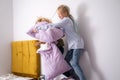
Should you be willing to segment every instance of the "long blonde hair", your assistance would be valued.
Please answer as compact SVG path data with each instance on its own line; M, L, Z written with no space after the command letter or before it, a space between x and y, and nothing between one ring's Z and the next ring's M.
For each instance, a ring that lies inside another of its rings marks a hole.
M70 18L70 19L74 21L73 17L70 13L70 8L66 5L62 5L64 4L60 5L57 9L59 11L60 10L63 14L67 14L65 15Z
M70 8L66 5L62 5L64 4L61 5L56 9L61 12L61 14L65 15L64 16L68 17L72 20L74 27L75 31L77 31L77 26L76 28L77 25L73 17L70 13Z

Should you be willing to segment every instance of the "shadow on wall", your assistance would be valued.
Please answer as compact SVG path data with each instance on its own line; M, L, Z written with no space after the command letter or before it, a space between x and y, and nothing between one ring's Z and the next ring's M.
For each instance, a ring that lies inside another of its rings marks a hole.
M90 21L88 17L86 16L87 6L85 3L83 3L79 5L77 11L77 16L78 16L77 20L76 20L78 24L78 28L77 31L78 29L78 34L80 34L83 38L85 41L85 50L86 48L85 53L81 58L80 62L81 66L82 67L84 72L87 79L88 80L93 80L93 79L96 75L97 79L98 80L105 80L103 75L99 68L99 67L96 62L96 54L94 50L95 50L93 42L93 40L95 33L94 29L92 29L92 27L90 25Z

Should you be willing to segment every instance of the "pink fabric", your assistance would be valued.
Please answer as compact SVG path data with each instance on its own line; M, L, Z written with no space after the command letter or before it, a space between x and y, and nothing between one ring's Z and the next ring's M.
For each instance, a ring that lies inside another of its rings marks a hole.
M54 43L51 44L51 42L48 46L48 48L49 49L40 51L41 56L44 70L43 74L45 74L46 78L46 80L50 80L63 73L71 69L70 67L64 59L63 56L60 51Z
M50 80L59 75L71 69L71 68L68 64L64 59L63 55L62 54L54 42L55 41L63 37L63 31L59 29L55 28L49 28L46 30L40 30L38 31L40 32L36 33L31 32L31 29L29 30L27 34L43 42L49 43L48 44L48 46L46 50L42 50L38 52L41 54L42 61L44 62L42 62L43 64L42 63L44 70L44 72L43 72L46 78L46 80Z
M34 36L42 42L52 42L56 41L61 38L63 37L63 31L57 28L50 28L46 30L39 30L39 33L38 33Z

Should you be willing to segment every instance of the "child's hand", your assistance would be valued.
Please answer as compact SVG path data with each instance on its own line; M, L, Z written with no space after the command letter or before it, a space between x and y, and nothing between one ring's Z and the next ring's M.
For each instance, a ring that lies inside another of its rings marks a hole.
M45 44L45 42L43 42L37 41L35 44L35 46L40 46L40 44Z
M32 31L35 33L38 31L34 28Z
M39 46L40 44L40 42L36 42L35 45L35 46Z

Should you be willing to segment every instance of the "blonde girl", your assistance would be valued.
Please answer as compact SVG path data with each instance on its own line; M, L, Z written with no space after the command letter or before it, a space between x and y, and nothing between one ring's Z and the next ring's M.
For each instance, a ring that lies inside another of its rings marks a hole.
M79 80L86 80L83 72L79 64L79 60L82 53L83 55L84 49L84 43L83 39L79 36L78 35L75 29L75 22L71 14L70 13L70 8L66 5L61 5L57 8L57 12L58 16L61 20L60 22L54 24L54 27L64 28L62 29L65 31L65 35L67 39L68 47L68 51L65 57L65 59L70 65L72 67L79 78ZM76 78L75 80L77 80Z

